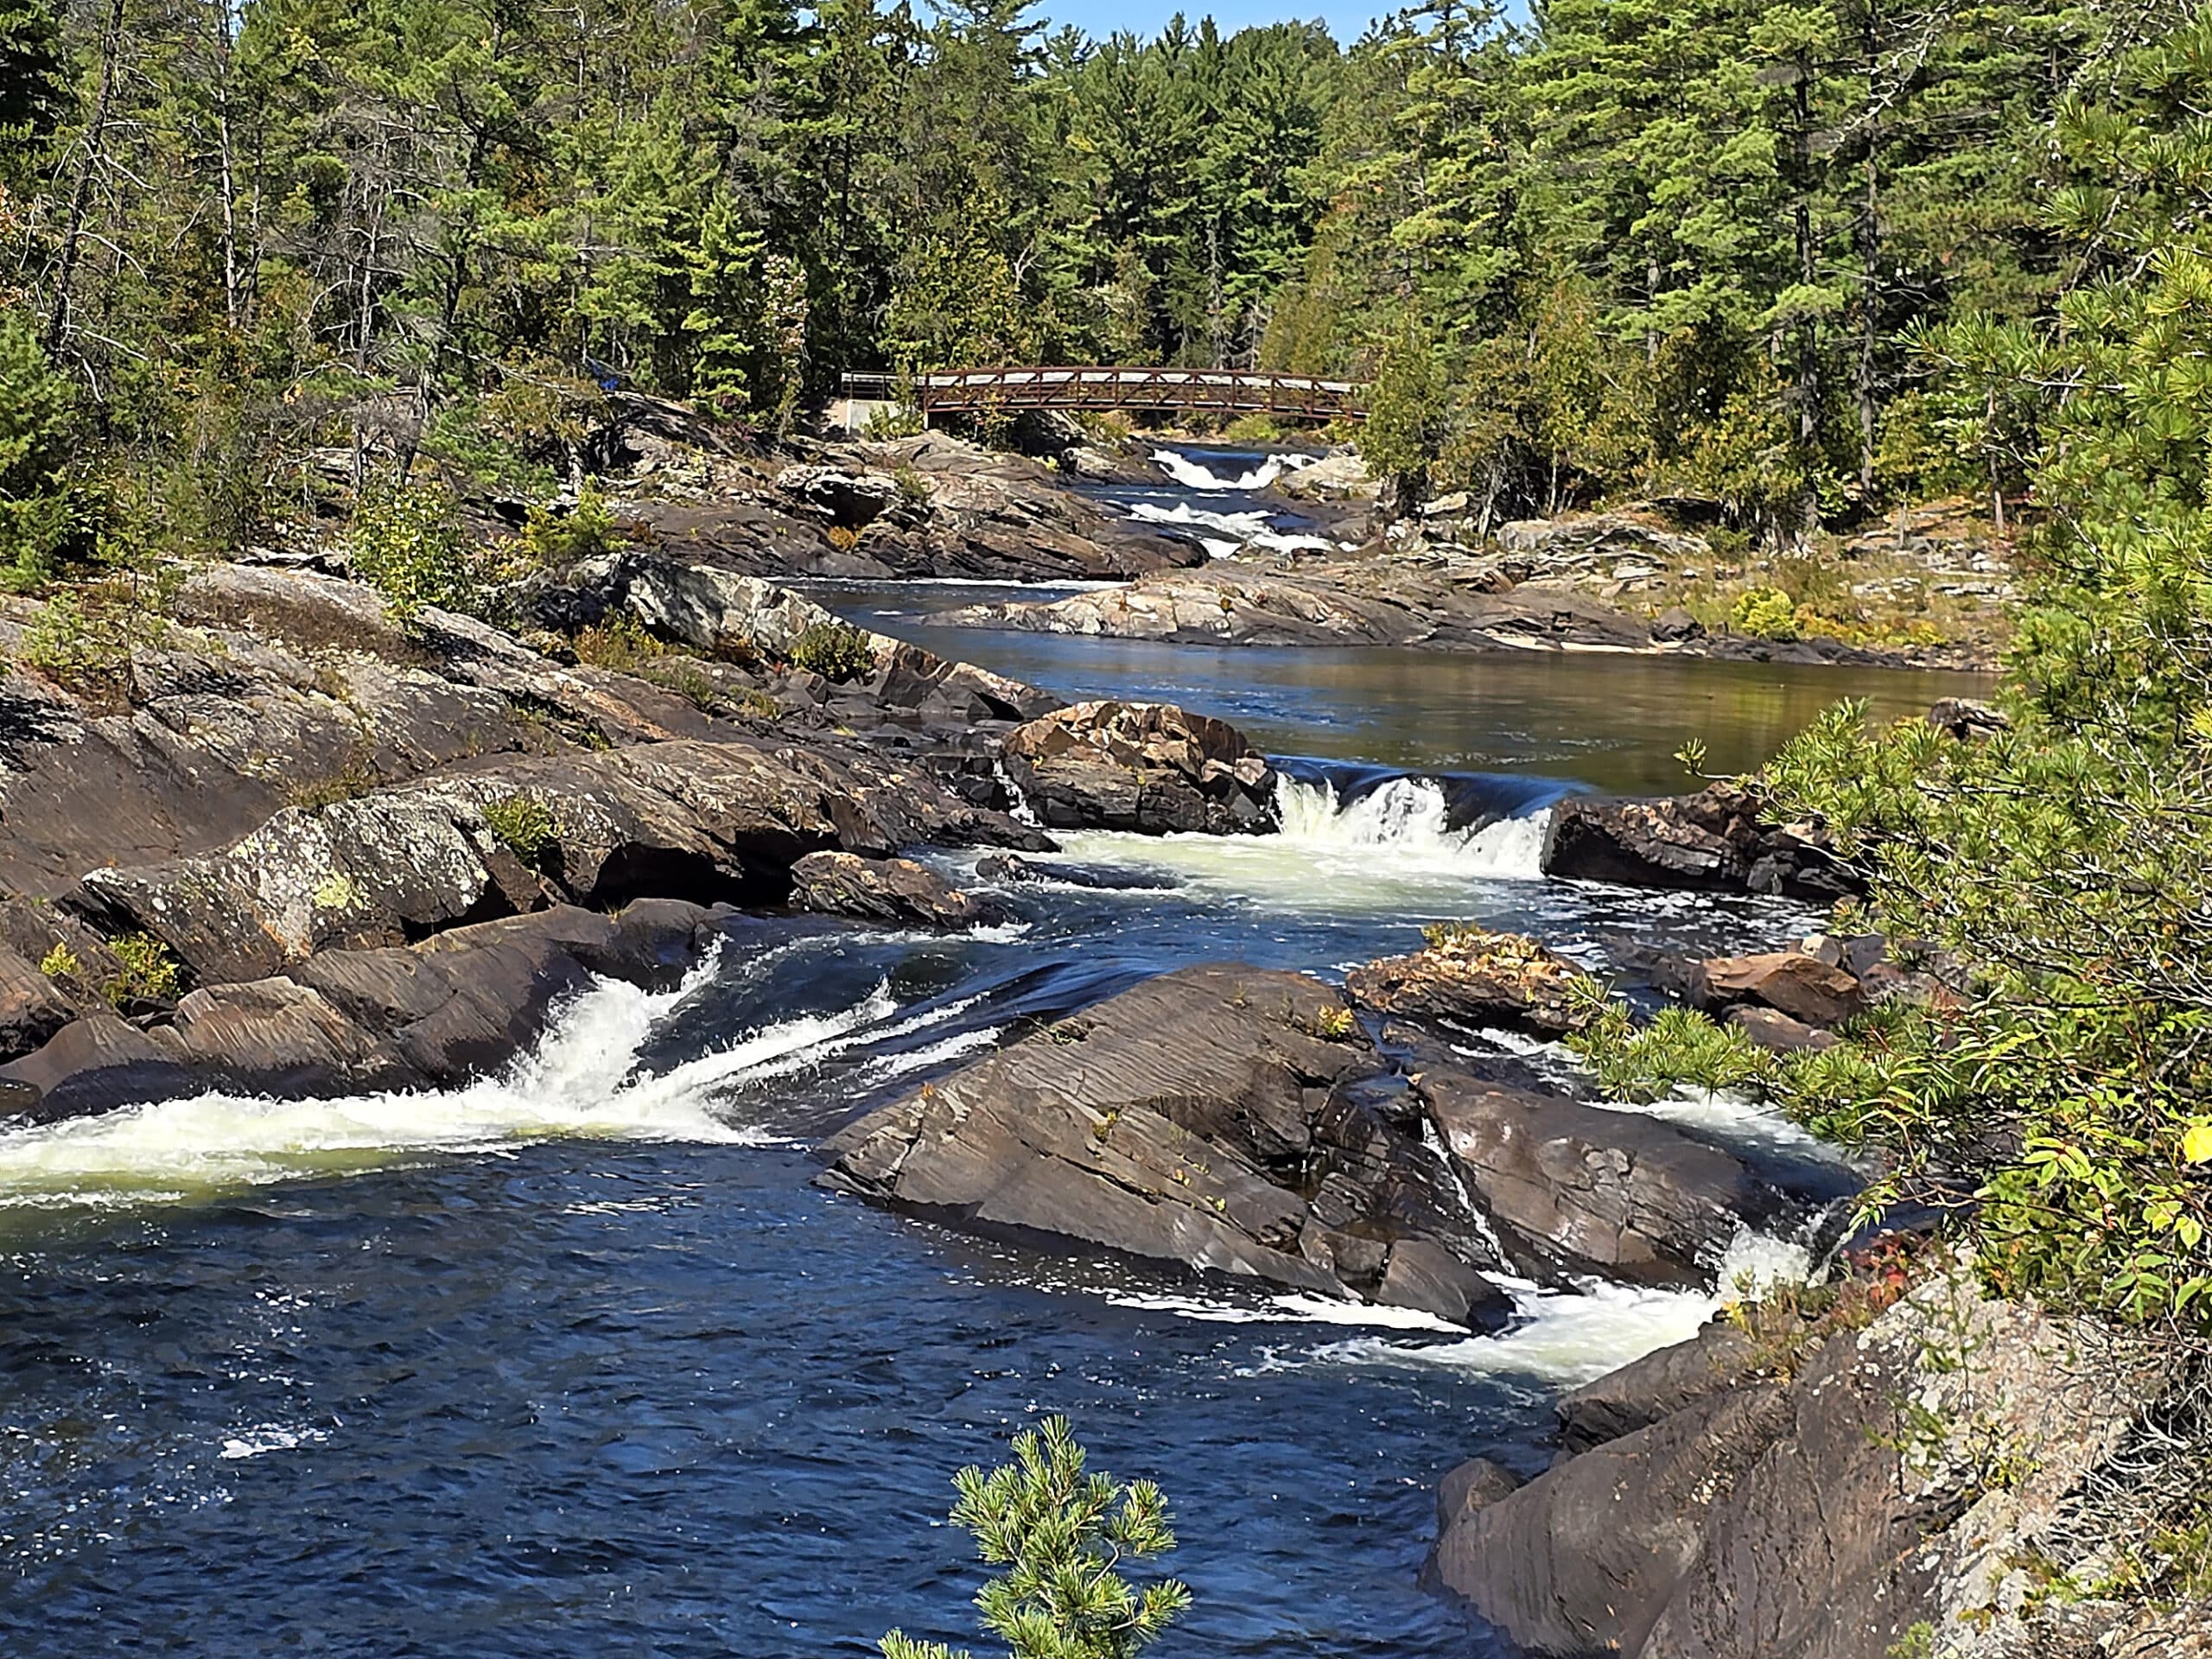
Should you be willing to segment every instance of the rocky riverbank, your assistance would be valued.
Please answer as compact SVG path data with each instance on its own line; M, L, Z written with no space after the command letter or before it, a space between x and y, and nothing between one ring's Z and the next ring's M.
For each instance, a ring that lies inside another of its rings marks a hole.
M1855 644L1821 635L1783 639L1708 628L1679 607L1648 615L1573 585L1514 580L1501 560L1459 553L1375 550L1351 555L1265 552L1230 556L1199 568L1150 571L1122 587L1049 601L1015 601L970 606L941 619L951 626L1183 643L1260 646L1394 646L1452 652L1496 650L1635 652L1807 664L1977 670L1993 666L1993 642L1978 639L1916 645Z

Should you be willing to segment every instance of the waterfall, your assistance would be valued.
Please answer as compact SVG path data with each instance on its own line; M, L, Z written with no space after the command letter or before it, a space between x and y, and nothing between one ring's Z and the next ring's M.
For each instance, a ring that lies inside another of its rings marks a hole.
M1541 878L1541 856L1550 815L1548 807L1468 828L1452 828L1450 805L1443 787L1433 779L1396 777L1346 803L1330 781L1307 782L1284 775L1278 784L1277 803L1286 841L1317 849L1373 848L1404 861L1450 868L1471 876L1522 880Z

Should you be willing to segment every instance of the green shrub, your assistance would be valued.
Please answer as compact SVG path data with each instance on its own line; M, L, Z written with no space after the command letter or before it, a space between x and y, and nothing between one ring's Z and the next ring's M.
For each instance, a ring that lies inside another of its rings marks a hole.
M25 314L19 308L0 307L0 586L19 592L36 588L52 576L55 553L71 532L75 515L63 477L66 438L74 401L73 387L52 366Z
M443 486L425 482L379 480L363 486L349 533L349 552L355 574L383 595L394 617L410 623L426 606L474 613L483 608L485 596L482 566L458 521L458 502Z
M533 864L559 836L559 825L551 807L539 797L525 793L515 793L487 802L480 810L488 828L525 864Z
M874 666L874 647L868 632L849 623L836 621L810 625L793 640L788 657L792 665L836 683L852 682L873 673Z
M613 550L623 543L624 534L606 499L588 480L581 486L575 504L564 514L540 505L531 508L517 545L522 560L538 568L560 568Z
M163 943L143 932L124 935L110 942L110 948L120 963L122 971L105 987L105 995L110 1002L120 1008L134 1001L168 1001L175 999L181 980L181 965Z
M1795 604L1788 593L1778 588L1754 588L1738 595L1732 610L1729 622L1736 632L1754 638L1779 642L1791 642L1798 638Z
M81 961L66 942L56 942L40 962L40 971L48 978L58 981L81 979L83 970Z
M96 702L127 702L132 651L141 645L157 645L167 636L168 624L158 610L159 585L122 575L55 593L24 632L22 659L69 690Z
M1167 1506L1158 1487L1147 1480L1124 1484L1085 1469L1086 1455L1065 1418L1054 1417L1014 1440L1015 1460L987 1474L977 1466L964 1467L954 1479L958 1498L950 1517L976 1535L982 1560L1007 1570L988 1581L976 1599L984 1628L1008 1643L1014 1659L1130 1659L1153 1643L1191 1604L1191 1591L1179 1580L1165 1580L1139 1587L1120 1575L1119 1566L1153 1559L1175 1548ZM914 1642L894 1629L879 1644L885 1659L967 1659L943 1644Z
M912 465L900 465L893 470L892 476L899 493L906 500L917 505L927 505L932 498L935 486L930 477Z
M870 442L888 442L917 435L925 430L924 418L918 410L908 404L899 403L880 406L873 410L861 429L861 435Z

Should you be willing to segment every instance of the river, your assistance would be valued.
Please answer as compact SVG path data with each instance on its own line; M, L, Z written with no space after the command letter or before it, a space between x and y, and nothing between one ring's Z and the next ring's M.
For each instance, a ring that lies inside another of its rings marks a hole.
M1420 924L1449 915L1535 931L1595 963L1618 936L1689 950L1770 939L1810 918L1784 905L1570 887L1534 874L1544 807L1569 787L1673 787L1680 741L1702 734L1718 765L1754 762L1827 697L1850 691L1903 711L1963 686L1955 677L1843 675L1668 661L1210 651L944 631L929 620L957 590L914 587L833 594L848 612L1068 694L1163 695L1233 719L1300 765L1284 836L1243 842L1071 836L1067 858L1147 874L1152 887L1018 887L1014 925L950 939L763 918L673 994L596 989L505 1077L457 1091L307 1103L204 1097L0 1138L0 1644L9 1655L683 1656L863 1654L884 1630L972 1643L969 1540L944 1523L951 1472L1048 1412L1067 1412L1102 1467L1160 1478L1173 1503L1196 1608L1164 1650L1184 1656L1481 1656L1503 1652L1465 1612L1416 1587L1437 1476L1478 1452L1534 1471L1555 1393L1698 1325L1709 1296L1609 1288L1521 1293L1523 1320L1497 1338L1459 1338L1408 1319L980 1244L815 1189L809 1144L830 1128L1025 1028L1173 965L1229 957L1325 974L1414 943ZM1662 1109L1770 1158L1817 1157L1788 1126L1745 1109L1681 1103ZM1255 511L1236 495L1167 478L1147 499L1201 512ZM1184 465L1234 480L1265 458L1188 450ZM1730 1264L1788 1264L1792 1243L1745 1236Z

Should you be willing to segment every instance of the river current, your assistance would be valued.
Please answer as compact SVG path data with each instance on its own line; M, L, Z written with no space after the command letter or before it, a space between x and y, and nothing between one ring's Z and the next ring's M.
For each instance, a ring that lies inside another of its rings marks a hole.
M1533 1471L1557 1391L1694 1329L1714 1304L1708 1294L1523 1288L1515 1328L1473 1339L1396 1316L982 1244L815 1189L810 1145L827 1130L1024 1030L1174 965L1230 958L1335 976L1451 916L1533 931L1597 965L1620 939L1700 951L1777 938L1810 919L1786 906L1553 884L1535 874L1545 811L1568 789L1674 787L1679 742L1703 734L1717 765L1751 765L1831 696L1866 695L1899 712L1964 687L1958 677L1845 675L1639 660L1214 651L953 632L931 620L961 591L927 584L825 594L850 614L1071 695L1162 696L1234 719L1292 763L1284 835L1253 840L1074 836L1063 858L1144 874L1142 888L1025 883L1006 893L1017 923L949 939L762 918L672 993L594 989L501 1077L456 1091L303 1103L206 1096L0 1138L0 1650L10 1655L689 1656L864 1654L884 1630L973 1643L971 1545L944 1519L956 1467L997 1459L1015 1429L1065 1411L1103 1468L1160 1478L1173 1503L1195 1608L1163 1650L1187 1656L1487 1656L1503 1651L1464 1611L1417 1587L1437 1476L1478 1452ZM1125 509L1268 514L1275 534L1312 534L1245 490L1268 457L1185 448ZM1770 1158L1817 1157L1785 1123L1723 1101L1651 1108ZM1745 1235L1713 1280L1802 1261L1793 1241Z

